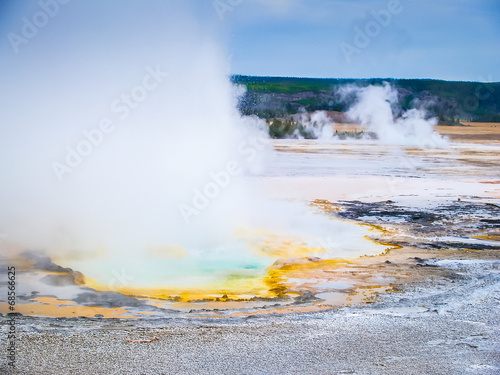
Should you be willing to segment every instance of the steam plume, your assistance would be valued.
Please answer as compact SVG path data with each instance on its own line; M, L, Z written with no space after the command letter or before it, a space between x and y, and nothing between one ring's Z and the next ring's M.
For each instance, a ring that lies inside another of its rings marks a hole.
M398 95L397 90L385 82L383 86L375 86L371 85L363 88L351 85L343 87L338 91L341 97L355 100L354 104L348 110L347 115L349 119L368 127L368 129L376 134L380 142L387 144L423 147L446 147L448 143L446 139L434 131L433 127L437 124L436 118L426 119L424 110L412 109L402 113L400 117L396 119L395 110L398 104Z

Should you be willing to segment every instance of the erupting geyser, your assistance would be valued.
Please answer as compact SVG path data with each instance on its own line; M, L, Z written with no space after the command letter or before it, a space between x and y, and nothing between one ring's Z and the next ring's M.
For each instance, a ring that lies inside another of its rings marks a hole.
M20 45L17 55L5 39L1 47L2 84L0 90L2 135L0 139L2 187L0 198L0 232L6 235L1 243L3 255L14 255L27 250L44 252L57 263L83 272L97 286L110 289L122 287L195 287L226 280L235 273L249 280L258 276L279 257L322 254L326 257L343 257L376 252L380 248L362 238L365 230L312 213L310 208L298 204L271 201L253 188L245 177L264 167L266 155L272 151L261 120L240 115L236 108L239 89L230 85L228 64L216 29L223 26L214 11L214 23L201 22L198 13L212 12L211 3L150 1L146 4L112 1L97 5L89 2L70 3L58 11L65 17L53 17L30 44ZM37 12L39 4L33 2L11 4L5 28L16 30L24 14ZM282 247L280 251L266 251L266 246Z

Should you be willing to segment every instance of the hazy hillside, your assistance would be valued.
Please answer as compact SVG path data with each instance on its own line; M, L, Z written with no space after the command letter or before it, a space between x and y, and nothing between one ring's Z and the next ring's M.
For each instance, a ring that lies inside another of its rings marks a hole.
M333 111L346 111L346 103L342 102L336 92L340 86L348 84L363 86L370 85L381 85L385 80L397 88L402 111L411 107L426 107L430 116L438 117L441 123L450 124L465 120L472 121L495 122L500 121L500 83L461 82L419 79L323 79L280 77L258 77L237 75L232 77L233 82L246 86L247 91L240 102L240 110L246 114L254 114L264 118L280 117L304 111L326 110Z

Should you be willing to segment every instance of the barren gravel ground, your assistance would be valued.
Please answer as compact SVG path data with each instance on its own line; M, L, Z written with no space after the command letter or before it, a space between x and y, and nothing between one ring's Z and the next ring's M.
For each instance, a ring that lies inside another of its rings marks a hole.
M500 285L499 262L494 260L469 262L446 260L437 265L455 271L457 278L435 280L422 284L408 284L403 293L393 293L380 296L376 303L357 307L347 307L321 312L284 315L270 315L246 318L200 319L165 318L139 320L17 317L17 367L15 371L8 370L2 355L2 373L28 374L496 374L500 373L499 316ZM2 348L6 347L7 318L1 317ZM149 343L129 343L124 339L149 339L155 336L160 339Z

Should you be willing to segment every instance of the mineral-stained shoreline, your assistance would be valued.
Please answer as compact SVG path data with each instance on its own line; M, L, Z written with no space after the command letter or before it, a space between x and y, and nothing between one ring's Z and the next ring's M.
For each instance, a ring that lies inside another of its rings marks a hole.
M16 370L6 366L5 356L1 359L2 373L13 374L305 374L498 374L500 370L500 260L491 254L466 256L429 259L407 256L403 249L381 256L386 260L377 264L378 272L383 273L393 267L406 268L412 273L406 283L399 283L396 292L381 294L368 303L320 311L279 314L279 310L262 314L217 318L183 318L179 317L136 319L0 317L2 347L5 348L10 319L16 320ZM159 338L150 342L130 342L125 340L150 340L154 337ZM461 249L453 254L467 255Z
M278 314L217 319L203 319L167 318L134 320L86 318L51 318L17 317L16 370L9 370L2 357L2 373L31 374L498 374L500 370L500 308L500 262L496 260L467 260L450 259L425 262L422 267L446 269L452 277L431 279L424 283L408 283L401 292L380 295L375 303L309 313ZM8 318L1 317L2 347L5 343ZM124 341L128 339L148 340L156 336L159 340L140 343Z

